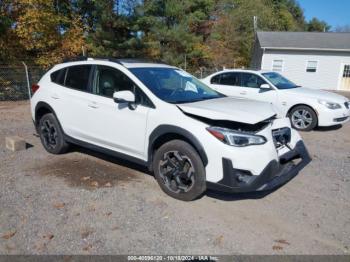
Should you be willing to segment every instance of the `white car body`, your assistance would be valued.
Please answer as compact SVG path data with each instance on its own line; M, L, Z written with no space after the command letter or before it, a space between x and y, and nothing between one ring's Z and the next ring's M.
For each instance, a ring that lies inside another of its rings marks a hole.
M342 124L348 121L350 116L349 99L343 96L333 93L325 91L302 87L287 89L278 89L268 78L263 75L265 73L273 73L266 71L242 70L226 70L217 72L201 80L212 88L228 96L239 98L249 99L268 102L274 105L282 112L283 116L288 116L292 108L298 105L306 105L312 108L317 113L317 126L330 126ZM226 85L213 83L213 78L225 73L243 73L257 75L262 79L270 86L270 90L250 87L244 87L240 85ZM336 109L331 109L320 103L319 101L325 101L338 104L340 107Z
M269 178L248 187L241 186L233 187L231 183L224 181L228 175L223 164L224 159L229 163L233 163L231 168L248 171L255 178L261 175L271 163L280 166L281 157L292 153L303 159L302 163L298 165L280 183L276 179L273 184L279 184L288 180L295 176L310 160L302 141L297 131L290 128L290 122L288 118L275 118L276 112L272 105L263 102L245 101L227 97L188 103L174 104L163 101L158 97L138 78L130 70L134 68L177 68L163 64L126 62L115 62L106 60L89 59L85 61L69 62L57 65L48 71L37 84L41 87L36 91L31 100L31 111L34 122L37 128L41 116L48 110L56 116L68 141L111 153L146 166L150 166L152 159L152 144L157 137L172 134L183 137L190 141L199 154L205 166L206 180L209 184L215 184L234 192L270 189ZM52 82L50 76L53 72L76 65L102 65L120 71L131 79L144 93L155 106L136 105L133 109L126 104L116 104L112 98L72 89ZM205 129L211 126L209 122L224 121L235 123L240 123L254 126L265 121L263 127L255 133L266 138L266 143L259 145L251 145L243 147L237 147L226 144L220 141ZM289 143L276 148L272 134L272 130L276 130L281 128L290 129L291 134ZM276 174L277 170L269 170L269 175Z

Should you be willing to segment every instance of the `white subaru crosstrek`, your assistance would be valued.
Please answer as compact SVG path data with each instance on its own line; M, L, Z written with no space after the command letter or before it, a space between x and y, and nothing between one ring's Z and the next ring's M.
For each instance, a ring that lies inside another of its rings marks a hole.
M283 115L289 117L294 128L303 131L309 131L313 129L317 126L332 126L342 124L350 120L350 102L346 97L333 93L319 90L300 87L276 72L244 70L225 70L213 74L203 79L203 82L219 92L228 96L268 102L273 104L281 111Z
M311 160L302 140L296 130L291 129L288 118L278 118L274 107L268 103L242 100L227 97L211 89L194 77L180 69L166 64L145 62L134 60L98 59L86 58L79 61L62 63L55 66L46 73L38 83L32 86L31 112L38 133L45 149L50 153L57 154L66 152L71 143L101 151L148 167L154 175L163 191L174 198L188 201L197 198L209 187L231 192L241 192L269 190L284 184L298 174Z

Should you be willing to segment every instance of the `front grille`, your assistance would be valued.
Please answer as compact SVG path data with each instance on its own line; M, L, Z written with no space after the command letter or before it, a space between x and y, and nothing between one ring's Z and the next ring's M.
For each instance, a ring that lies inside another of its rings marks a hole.
M349 109L350 109L350 101L348 102L346 102L344 103L346 108Z
M284 145L288 145L290 143L291 139L291 129L287 127L282 128L273 130L272 129L272 134L275 146L278 148Z

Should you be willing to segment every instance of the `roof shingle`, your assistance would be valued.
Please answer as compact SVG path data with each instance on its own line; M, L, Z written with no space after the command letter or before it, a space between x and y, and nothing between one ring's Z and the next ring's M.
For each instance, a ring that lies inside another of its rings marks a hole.
M279 49L298 49L317 50L321 50L350 51L350 33L338 33L328 32L324 33L316 32L258 32L257 34L260 44L262 48Z

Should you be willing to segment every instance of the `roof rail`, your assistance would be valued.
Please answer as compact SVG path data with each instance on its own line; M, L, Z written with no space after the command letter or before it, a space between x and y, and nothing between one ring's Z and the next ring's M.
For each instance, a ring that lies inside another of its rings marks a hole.
M104 60L117 63L123 65L123 63L158 63L167 64L163 61L159 60L153 60L145 58L124 58L104 57L94 57L80 56L76 56L78 57L64 59L63 62L63 63L79 61L96 60Z

